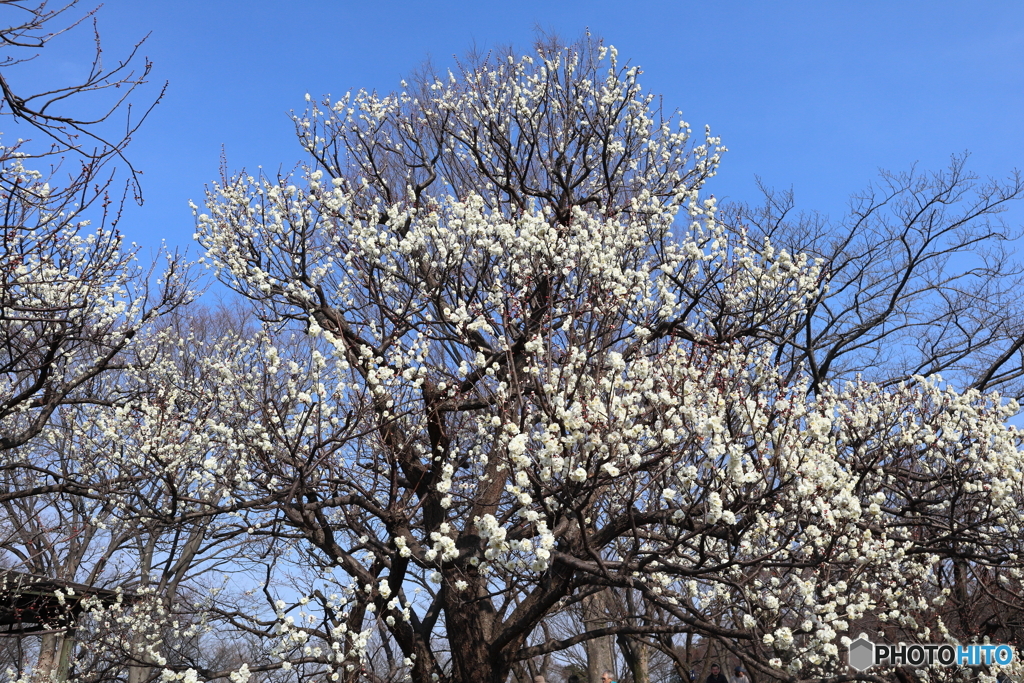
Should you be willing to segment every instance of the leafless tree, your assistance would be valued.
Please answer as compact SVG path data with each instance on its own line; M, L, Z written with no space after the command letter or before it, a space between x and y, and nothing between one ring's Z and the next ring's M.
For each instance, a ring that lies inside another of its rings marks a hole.
M1011 398L1024 398L1024 308L1019 293L1024 280L1024 269L1013 253L1022 229L1005 224L1000 215L1024 196L1024 177L1015 172L1007 181L980 178L969 171L967 154L954 156L947 170L936 172L883 173L877 183L851 197L848 213L835 220L816 213L796 213L794 194L763 188L766 202L759 206L737 205L724 212L737 226L778 246L821 258L829 285L804 315L776 329L763 331L781 341L777 358L792 374L807 371L818 388L860 377L892 385L915 375L941 374L962 388L996 389Z

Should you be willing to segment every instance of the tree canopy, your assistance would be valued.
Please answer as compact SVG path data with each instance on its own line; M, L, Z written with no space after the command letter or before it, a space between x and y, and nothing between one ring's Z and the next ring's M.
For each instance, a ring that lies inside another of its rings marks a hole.
M1011 293L1019 275L997 213L1024 190L1019 178L979 185L956 158L946 174L886 176L881 187L858 196L849 218L834 226L814 216L792 217L787 197L769 192L766 207L721 206L703 190L726 149L708 127L699 133L640 86L641 70L590 36L569 44L542 39L531 53L495 52L445 73L425 69L387 96L365 91L309 104L293 121L308 162L291 175L228 174L194 210L202 260L240 297L237 307L215 311L186 306L188 281L173 258L155 300L114 234L86 231L73 212L46 212L50 233L9 218L4 227L22 251L5 251L1 414L5 556L38 574L131 590L131 600L98 603L81 626L75 674L79 680L344 680L503 683L531 662L606 636L661 652L685 676L676 636L694 637L743 663L757 681L881 680L879 672L848 670L844 646L862 632L910 642L1020 638L1024 471L1017 415L1024 333ZM41 179L14 156L3 168L8 207L48 201ZM616 618L569 633L555 626L609 594L621 598ZM926 676L949 681L963 672L935 668Z

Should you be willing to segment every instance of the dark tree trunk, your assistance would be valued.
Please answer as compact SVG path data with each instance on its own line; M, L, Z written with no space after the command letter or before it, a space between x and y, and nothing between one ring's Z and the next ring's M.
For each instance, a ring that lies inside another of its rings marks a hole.
M504 683L511 670L511 664L494 647L495 614L491 602L487 599L483 579L477 575L465 575L453 568L449 574L444 596L446 624L452 659L451 683ZM459 591L452 587L460 579L471 584L466 590Z

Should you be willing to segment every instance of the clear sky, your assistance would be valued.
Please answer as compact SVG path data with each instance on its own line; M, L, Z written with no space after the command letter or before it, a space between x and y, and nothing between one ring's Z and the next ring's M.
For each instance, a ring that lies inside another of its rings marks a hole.
M942 168L952 153L971 151L970 168L981 174L1001 177L1024 164L1024 1L860 0L856 2L776 0L676 0L672 2L485 1L215 0L107 0L97 15L107 61L124 55L135 41L151 33L141 52L154 62L154 81L169 81L168 93L129 148L129 156L144 173L145 207L130 207L121 226L129 238L147 246L190 246L193 223L187 200L201 201L205 183L217 179L222 147L230 169L291 167L303 157L286 113L303 108L305 92L317 97L362 88L388 91L427 57L442 66L469 49L513 44L527 50L538 27L574 39L588 27L645 72L644 83L695 127L710 124L730 150L709 189L719 197L756 201L755 174L776 188L794 188L800 208L841 214L847 196L874 178L877 169ZM19 77L31 79L79 73L88 65L88 31L79 31L51 47ZM1010 219L1024 224L1024 212L1017 206Z

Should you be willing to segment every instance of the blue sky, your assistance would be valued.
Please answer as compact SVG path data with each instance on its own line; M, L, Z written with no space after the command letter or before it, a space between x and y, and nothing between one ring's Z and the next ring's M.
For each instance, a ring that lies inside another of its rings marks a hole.
M483 48L512 44L528 49L537 27L573 38L588 28L645 71L644 83L699 130L707 122L730 149L709 189L720 198L756 200L755 174L777 189L794 188L800 208L841 214L847 196L874 178L877 169L942 168L952 153L971 151L973 171L1001 178L1024 163L1024 2L863 1L856 2L720 0L712 2L481 2L353 2L349 0L107 0L97 15L107 60L124 55L133 43L150 32L142 52L154 62L154 81L169 81L168 93L129 148L129 157L144 173L145 206L129 207L121 227L129 238L151 249L164 239L171 246L190 246L193 223L187 200L201 201L204 184L217 178L223 147L229 169L290 167L302 158L286 113L303 107L307 91L315 97L361 88L389 90L427 57L443 66L472 46ZM87 66L88 31L79 31L56 42L18 76L30 80L80 73ZM1024 222L1024 211L1018 206L1010 217L1017 226Z

